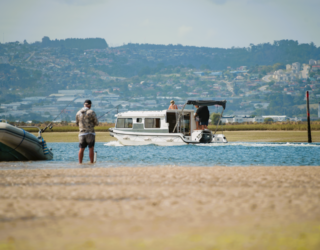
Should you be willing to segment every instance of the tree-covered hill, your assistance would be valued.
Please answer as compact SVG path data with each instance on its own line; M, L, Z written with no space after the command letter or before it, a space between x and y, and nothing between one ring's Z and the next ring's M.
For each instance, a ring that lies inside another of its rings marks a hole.
M88 38L84 39L72 38L57 40L58 39L52 40L50 40L50 38L46 36L42 38L42 41L41 46L44 47L63 47L67 49L71 49L75 48L83 50L90 49L104 49L108 48L108 45L105 39L99 38Z
M307 44L299 44L298 41L288 40L282 40L280 41L276 41L272 44L268 43L258 44L259 45L250 44L250 47L244 48L232 48L228 49L174 45L135 44L130 43L118 48L129 49L127 50L138 52L143 50L152 57L157 56L157 60L162 59L162 62L168 65L192 65L197 68L205 68L213 70L222 70L229 66L235 68L245 65L249 67L257 65L274 65L275 63L288 64L295 62L306 63L312 58L315 59L320 59L320 47L316 47L313 43ZM175 51L175 55L171 53Z

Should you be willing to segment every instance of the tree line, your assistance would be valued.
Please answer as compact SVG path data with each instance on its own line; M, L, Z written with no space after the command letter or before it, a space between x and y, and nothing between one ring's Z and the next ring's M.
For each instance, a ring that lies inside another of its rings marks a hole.
M44 47L62 47L68 49L73 49L75 48L83 50L92 49L104 49L108 48L108 45L104 38L88 38L82 39L76 38L72 38L57 40L59 39L52 40L51 41L49 37L46 36L42 38L42 41L41 46Z

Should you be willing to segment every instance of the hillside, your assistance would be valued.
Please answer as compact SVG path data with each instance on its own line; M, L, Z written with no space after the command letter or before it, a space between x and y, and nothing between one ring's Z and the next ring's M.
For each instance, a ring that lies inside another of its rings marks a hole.
M53 40L45 36L42 41L29 44L25 40L23 43L15 42L0 44L0 88L1 112L10 111L8 115L23 117L23 119L44 119L35 112L31 115L27 108L33 95L44 101L32 103L33 110L39 110L43 106L55 104L61 107L74 91L83 90L93 99L98 98L101 110L119 105L127 109L135 109L145 107L152 109L166 108L168 102L166 99L175 98L178 104L189 98L206 99L228 99L226 114L233 115L272 115L305 116L305 112L296 106L305 104L304 96L307 89L311 94L311 103L315 104L319 102L320 88L320 48L311 44L300 44L296 41L288 40L276 41L272 44L267 43L256 45L251 44L249 48L232 48L228 49L185 46L179 45L128 44L118 47L110 48L105 40L100 38ZM317 116L316 104L310 114ZM115 101L111 101L107 95L116 95ZM54 115L48 107L44 113ZM60 91L69 91L69 94L61 94ZM74 103L73 108L79 107L79 103ZM74 111L69 111L72 117Z

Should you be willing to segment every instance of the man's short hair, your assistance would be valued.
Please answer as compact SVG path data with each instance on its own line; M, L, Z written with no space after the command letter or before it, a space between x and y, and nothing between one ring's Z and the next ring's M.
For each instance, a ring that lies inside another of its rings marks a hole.
M91 100L85 100L84 104L88 104L91 105L92 104Z

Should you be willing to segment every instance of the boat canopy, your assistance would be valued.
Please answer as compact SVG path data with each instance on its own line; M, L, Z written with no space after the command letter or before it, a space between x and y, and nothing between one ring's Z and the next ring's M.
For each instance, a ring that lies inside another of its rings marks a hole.
M186 104L189 105L207 106L209 106L218 105L223 107L224 110L226 106L226 100L222 101L206 100L188 100Z

